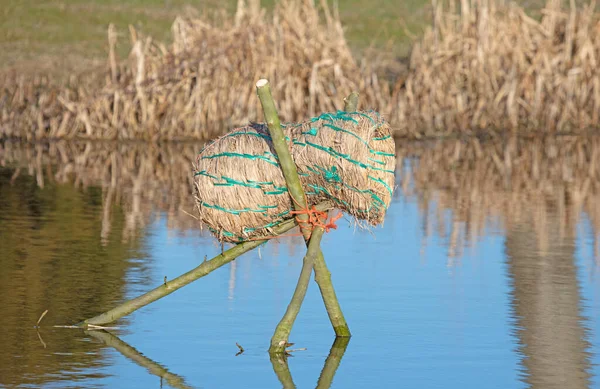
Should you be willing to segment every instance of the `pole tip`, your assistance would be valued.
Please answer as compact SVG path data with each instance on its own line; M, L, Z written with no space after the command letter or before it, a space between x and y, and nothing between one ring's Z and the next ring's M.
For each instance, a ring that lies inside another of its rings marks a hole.
M270 82L266 79L261 79L256 83L256 87L259 88L263 87L269 83Z

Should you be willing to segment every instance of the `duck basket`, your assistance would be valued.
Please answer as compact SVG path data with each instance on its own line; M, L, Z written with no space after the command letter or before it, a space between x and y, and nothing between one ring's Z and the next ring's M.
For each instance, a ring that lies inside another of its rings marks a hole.
M395 145L389 125L377 112L376 111L326 113L302 123L282 125L286 138L310 207L328 199L339 208L359 221L364 221L373 226L382 223L394 191ZM237 128L206 145L199 154L194 165L195 175L194 180L196 202L201 220L220 241L236 243L247 240L273 237L271 228L285 220L294 217L293 206L266 124L253 124Z

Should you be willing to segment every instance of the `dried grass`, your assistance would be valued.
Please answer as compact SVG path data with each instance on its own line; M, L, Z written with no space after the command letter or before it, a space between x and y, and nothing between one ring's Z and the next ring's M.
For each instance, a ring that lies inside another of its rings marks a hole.
M308 116L335 110L343 97L353 90L361 91L361 106L383 112L395 128L395 135L410 138L513 131L532 133L584 132L600 125L600 38L600 14L594 11L594 3L579 9L573 4L565 11L558 0L550 0L542 11L541 21L530 18L519 6L494 0L464 0L458 8L455 2L436 2L432 26L413 47L408 74L380 81L379 75L394 66L384 55L367 55L360 64L351 55L336 12L325 6L321 14L311 0L282 0L269 18L255 0L249 5L240 0L236 16L215 20L178 18L173 25L173 44L164 45L131 29L132 50L127 61L120 64L116 54L117 33L113 27L108 29L109 53L107 72L101 80L90 77L74 78L69 86L50 85L47 81L11 77L4 80L0 104L0 135L30 139L55 138L122 139L207 139L262 116L253 85L258 78L269 78L281 117L286 121L299 121Z
M413 137L471 134L481 131L508 130L530 133L582 132L587 129L598 127L600 110L600 72L598 64L600 49L600 14L594 11L594 2L578 10L572 0L569 10L562 9L559 0L550 0L542 11L541 21L534 20L515 4L507 5L495 0L463 0L459 11L455 2L436 2L433 25L413 48L410 69L397 102L397 117L398 135Z
M311 206L325 200L333 200L338 208L371 225L381 224L390 203L394 186L395 146L388 124L375 112L324 114L312 120L295 125L287 125L284 131L289 140L290 150L307 196L307 203ZM195 187L200 218L221 241L233 242L273 235L270 228L283 220L292 217L293 204L286 187L286 183L276 158L266 125L256 124L234 130L206 146L198 156L195 166Z
M299 121L322 112L334 111L345 96L353 90L362 90L361 102L368 107L385 103L384 94L372 92L381 89L376 77L363 78L361 69L352 56L344 37L338 14L324 5L322 16L311 0L296 1L284 0L277 4L270 18L255 0L249 5L240 0L235 17L224 17L219 22L200 19L177 18L172 27L173 43L167 46L131 30L132 49L127 62L119 63L115 49L117 34L113 26L108 29L109 52L108 71L103 82L88 82L76 93L67 89L40 87L34 82L6 80L1 106L1 136L31 139L52 138L122 139L210 139L237 125L243 125L260 117L260 106L254 90L255 81L261 78L270 79L281 117L287 121Z

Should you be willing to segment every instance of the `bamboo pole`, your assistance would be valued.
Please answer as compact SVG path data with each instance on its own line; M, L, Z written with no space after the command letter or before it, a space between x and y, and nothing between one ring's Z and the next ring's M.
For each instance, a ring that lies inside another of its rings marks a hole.
M350 332L344 317L332 284L330 274L319 246L320 236L313 249L317 251L315 257L307 253L303 265L298 283L291 301L271 340L269 353L281 353L285 351L285 345L288 339L294 322L306 293L312 267L315 271L315 279L318 284L332 325L337 336L350 337ZM259 97L275 151L279 161L293 205L297 212L307 208L306 198L297 171L296 166L292 158L283 132L281 128L280 121L271 92L268 80L262 79L256 83L258 97ZM310 249L309 241L311 234L310 225L306 225L308 214L299 214L299 223L306 242ZM357 94L356 99L352 98L348 100L357 100Z
M235 259L239 256L253 249L268 241L266 240L258 240L241 243L205 262L186 273L142 295L127 301L120 305L106 312L77 324L78 327L87 328L88 325L102 325L111 323L153 302L174 292L184 286L204 276ZM284 222L273 228L274 235L279 235L284 233L296 226L296 220L292 219ZM332 202L324 202L317 205L317 209L324 210L332 208Z

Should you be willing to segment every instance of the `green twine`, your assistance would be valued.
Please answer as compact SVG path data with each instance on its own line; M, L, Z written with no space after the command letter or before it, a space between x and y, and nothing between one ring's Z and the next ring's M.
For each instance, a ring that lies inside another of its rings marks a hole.
M383 185L388 191L391 197L392 195L393 197L393 191L391 187L384 181L380 179L369 175L368 178Z
M277 159L273 154L269 152L265 152L264 155L256 155L243 153L229 152L224 152L220 153L207 156L203 156L201 159L211 159L223 157L236 157L245 158L253 160L259 159L269 163L276 166L279 166L279 163L270 159L269 157L273 157Z
M383 161L372 158L369 158L367 159L381 165L385 165L385 162Z
M385 135L387 136L379 137L375 137L371 139L374 141L379 141L386 140L391 138L391 135Z
M339 127L335 126L331 124L324 124L323 127L327 127L332 129L336 131L346 133L354 137L360 141L368 147L368 143L366 141L356 134L352 132Z
M332 122L336 120L349 121L351 121L357 124L358 124L358 121L348 114L353 114L339 110L335 113L324 113L318 116L313 118L309 121L314 122L321 120L324 120Z
M201 175L209 177L213 179L218 179L218 178L207 173L206 170L202 170L202 171L197 172L196 171L195 176Z
M263 182L250 180L245 181L233 179L225 176L221 176L221 180L226 182L213 182L213 186L229 186L229 187L238 185L255 189L261 189L264 194L271 195L276 195L283 194L287 192L287 186L276 186L272 181L267 182ZM195 173L195 175L202 175L207 176L211 178L215 181L219 181L219 178L209 174L204 171ZM270 186L268 185L272 185L274 190L266 190L265 186Z
M205 203L207 202L202 202L201 205L210 208L219 210L228 213L235 215L239 215L245 212L261 213L265 216L267 216L266 212L269 208L273 208L273 206L259 206L259 209L252 209L247 207L243 209L238 210L234 209L228 209L217 205L211 204Z
M311 127L309 131L305 131L300 134L316 136L318 133L318 129L314 127Z
M257 230L271 228L279 224L279 220L276 220L263 226L255 228L247 227L245 227L243 231L247 234L253 232ZM289 214L291 210L286 210L274 216L276 218L280 218Z
M246 131L239 131L235 132L229 133L223 136L222 138L232 137L244 135L253 136L258 137L264 139L270 139L270 136L264 133L262 133L250 131L244 132Z
M348 154L344 154L337 151L330 147L326 147L307 141L306 144L310 146L326 152L333 156L345 159L346 160L363 168L369 168L375 170L382 171L388 173L394 174L394 170L383 169L352 159Z
M371 149L369 149L369 152L373 154L385 156L388 156L395 157L395 154L393 153L388 153Z

